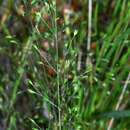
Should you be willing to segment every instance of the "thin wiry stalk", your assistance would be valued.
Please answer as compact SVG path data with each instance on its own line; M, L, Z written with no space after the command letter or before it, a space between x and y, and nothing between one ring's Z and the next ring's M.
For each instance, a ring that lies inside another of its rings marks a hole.
M59 60L58 59L59 55L58 50L58 43L57 30L57 23L56 25L57 17L57 11L56 4L56 0L55 0L54 7L54 23L55 21L54 26L54 31L55 29L54 33L55 32L54 34L56 46L56 54L57 64L57 68L56 66L57 70L57 83L58 97L58 112L59 126L59 130L61 130L61 118L60 105L61 101L60 103L60 94L59 81L60 83L59 78L59 67L58 62Z
M91 42L91 34L92 30L91 32L92 26L92 0L89 0L89 6L88 4L89 8L88 6L89 10L88 24L88 36L87 45L87 49L88 53L90 52ZM88 54L86 63L88 67L90 59L89 54Z
M125 92L130 79L130 72L125 82L122 92L116 105L116 106L115 110L118 111L120 105L123 99L123 97ZM114 118L111 118L111 119L108 126L107 130L111 130L112 125L114 121Z
M37 18L37 23L34 27L31 20L30 23L31 23L33 30L34 35L37 31L39 34L41 34L38 28L38 26L40 22L41 19L52 34L53 34L53 31L45 21L41 16L42 16L43 8L40 10L39 16ZM56 72L55 67L54 69L53 65L51 65L47 59L41 52L39 49L36 49L37 51L40 55L47 63L49 66L50 68L51 66L51 69L55 72ZM38 45L38 40L36 40L36 44Z

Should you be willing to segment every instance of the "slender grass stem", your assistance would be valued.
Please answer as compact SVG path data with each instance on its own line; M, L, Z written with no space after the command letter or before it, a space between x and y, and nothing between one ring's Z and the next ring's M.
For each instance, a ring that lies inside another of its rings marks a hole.
M56 0L55 0L54 7L54 34L56 46L56 54L57 68L56 66L57 70L57 83L58 97L58 112L59 126L59 130L61 130L61 118L60 105L61 101L60 103L60 93L59 82L60 84L59 77L59 67L58 63L59 59L58 60L59 55L58 50L58 43L57 30L57 23L56 25L57 19L57 13L56 4Z
M91 47L90 49L91 45L91 36L92 30L91 32L92 26L92 0L89 0L89 6L88 4L89 8L89 12L88 23L88 33L87 46L87 51L90 52ZM90 57L89 54L88 54L86 62L87 66L88 66L90 61Z

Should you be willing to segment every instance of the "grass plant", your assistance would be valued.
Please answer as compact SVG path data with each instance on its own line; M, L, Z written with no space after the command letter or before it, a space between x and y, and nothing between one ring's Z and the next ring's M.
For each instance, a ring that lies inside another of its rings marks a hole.
M130 80L130 31L130 2L126 0L118 0L114 1L110 0L92 0L77 1L73 0L19 0L6 0L4 1L0 1L0 51L0 129L5 130L67 130L100 130L104 129L109 130L111 129L116 130L130 130L130 125L129 121L130 117L130 112L129 108L130 104L129 100L130 94L129 84Z

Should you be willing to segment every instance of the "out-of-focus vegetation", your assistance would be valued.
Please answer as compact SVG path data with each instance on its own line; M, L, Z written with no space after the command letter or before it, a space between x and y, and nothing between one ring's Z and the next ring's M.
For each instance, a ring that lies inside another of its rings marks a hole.
M8 0L1 0L0 3L0 129L3 130L81 130L100 130L105 129L130 130L130 101L129 103L130 94L128 85L130 81L130 23L130 1L126 0L92 0L92 10L90 10L89 5L90 0ZM87 48L88 44L88 35L91 41L90 49ZM91 22L92 27L90 29L89 26ZM89 24L90 17L92 19ZM90 35L87 34L91 31ZM92 13L92 16L88 15Z

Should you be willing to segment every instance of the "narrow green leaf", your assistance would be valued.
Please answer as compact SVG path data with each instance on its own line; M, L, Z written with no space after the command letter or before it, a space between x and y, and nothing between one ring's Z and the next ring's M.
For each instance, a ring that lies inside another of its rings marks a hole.
M33 85L32 81L28 79L28 83L33 86Z
M43 62L39 61L38 60L37 64L42 65L43 65Z
M104 118L108 117L109 118L113 117L116 118L121 118L130 117L130 110L124 110L120 111L113 111L105 113L104 113L98 116L102 118L103 117Z
M33 46L37 51L38 49L36 45L33 45Z
M36 94L36 92L30 89L26 90L31 94Z

